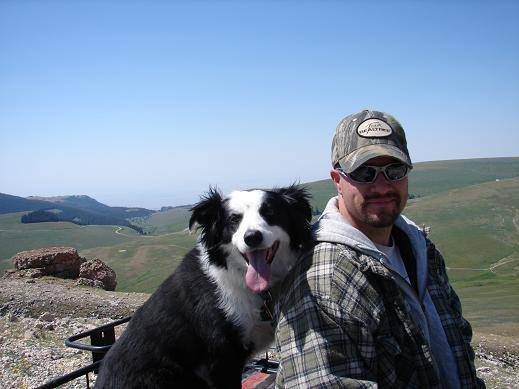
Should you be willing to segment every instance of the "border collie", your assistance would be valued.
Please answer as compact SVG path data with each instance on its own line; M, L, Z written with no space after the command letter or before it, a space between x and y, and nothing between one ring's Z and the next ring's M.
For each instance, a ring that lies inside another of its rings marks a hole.
M104 357L95 388L241 388L241 378L244 365L249 357L265 348L272 342L274 334L265 298L271 288L284 278L297 258L312 242L310 229L311 211L306 190L294 185L284 189L236 191L223 198L214 188L193 207L189 227L196 226L202 230L197 246L188 253L174 273L157 289L143 306L137 310L125 331Z

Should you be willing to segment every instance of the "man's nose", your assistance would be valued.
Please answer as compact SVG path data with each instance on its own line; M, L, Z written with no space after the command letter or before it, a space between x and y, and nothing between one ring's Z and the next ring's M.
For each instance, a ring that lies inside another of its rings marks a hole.
M387 190L391 189L392 182L387 179L383 172L378 172L377 176L372 184L375 187L379 190L387 189Z

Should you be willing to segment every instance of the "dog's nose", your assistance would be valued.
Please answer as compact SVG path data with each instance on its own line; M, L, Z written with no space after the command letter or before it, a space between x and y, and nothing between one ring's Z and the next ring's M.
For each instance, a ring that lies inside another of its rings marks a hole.
M255 247L259 245L263 241L263 237L261 232L257 230L249 230L245 232L244 239L245 243L250 247Z

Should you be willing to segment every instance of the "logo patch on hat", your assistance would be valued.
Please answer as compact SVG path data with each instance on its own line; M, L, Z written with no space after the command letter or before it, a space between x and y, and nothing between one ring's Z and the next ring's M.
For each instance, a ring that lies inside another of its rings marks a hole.
M387 137L387 136L391 135L393 131L389 124L379 119L373 118L364 121L358 126L357 131L358 135L362 137L373 138Z

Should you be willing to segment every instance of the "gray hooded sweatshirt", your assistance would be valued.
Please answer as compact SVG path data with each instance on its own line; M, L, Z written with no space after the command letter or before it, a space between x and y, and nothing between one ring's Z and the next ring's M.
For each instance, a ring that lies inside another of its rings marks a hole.
M457 365L453 354L448 342L439 316L427 289L427 255L426 242L423 234L419 227L404 216L400 215L394 223L408 237L416 264L417 286L418 294L413 288L394 268L385 254L378 250L374 243L360 231L349 224L345 218L339 213L337 197L330 199L323 213L315 225L315 240L322 242L328 242L346 245L366 254L376 259L390 271L395 282L399 287L405 299L411 318L420 329L424 337L430 345L433 354L435 365L442 380L443 388L460 388Z

